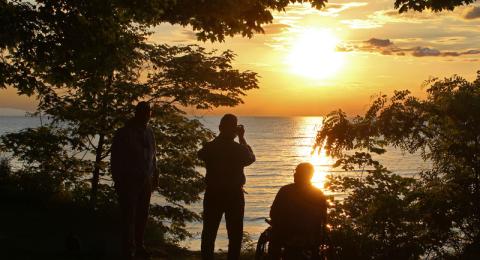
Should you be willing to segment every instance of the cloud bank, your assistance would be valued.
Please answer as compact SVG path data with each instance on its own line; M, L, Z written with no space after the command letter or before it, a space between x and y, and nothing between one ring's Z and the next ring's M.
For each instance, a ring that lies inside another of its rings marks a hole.
M455 57L467 55L476 55L480 54L480 49L458 50L441 50L430 47L421 46L409 47L401 47L397 46L394 42L389 39L384 39L372 38L365 41L348 43L337 47L337 51L344 52L363 52L378 53L384 55L396 55L403 56L408 55L416 57Z
M469 6L463 13L463 18L469 20L476 19L480 18L480 6Z

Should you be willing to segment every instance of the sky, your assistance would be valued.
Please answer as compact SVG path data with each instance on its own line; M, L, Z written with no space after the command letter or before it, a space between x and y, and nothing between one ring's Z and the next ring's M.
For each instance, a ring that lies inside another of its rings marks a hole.
M409 90L416 96L425 96L424 81L434 77L442 78L457 74L472 81L480 67L480 3L435 14L429 11L399 14L393 7L394 0L364 1L331 1L323 10L312 9L308 4L289 5L284 12L274 12L274 22L264 26L265 34L257 34L252 38L233 37L219 43L198 42L191 28L164 24L153 29L154 33L149 40L158 43L179 44L197 44L220 51L230 49L237 55L233 66L238 69L257 72L259 76L259 89L248 91L243 104L233 108L222 108L206 111L187 109L188 113L197 115L220 114L229 112L241 115L280 116L320 116L339 108L353 115L363 113L376 95L393 93L393 90ZM13 89L0 90L0 108L13 108L31 111L35 109L35 102L33 98L19 97Z

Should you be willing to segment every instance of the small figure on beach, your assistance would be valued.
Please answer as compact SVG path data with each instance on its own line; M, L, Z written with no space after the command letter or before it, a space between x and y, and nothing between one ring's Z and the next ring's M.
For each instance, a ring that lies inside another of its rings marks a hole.
M151 195L158 183L158 173L156 165L156 147L154 133L152 129L148 124L151 116L151 110L149 102L139 102L136 107L134 117L127 122L125 126L117 130L113 138L111 156L111 164L112 174L119 202L121 214L122 250L122 254L125 259L131 259L137 257L148 259L149 255L144 245L144 235L147 222Z
M277 194L271 207L270 215L272 227L272 234L269 252L271 259L280 259L282 247L299 248L311 248L312 253L319 254L318 249L325 238L325 229L327 218L327 203L326 198L321 190L314 187L311 182L314 172L314 166L309 163L300 163L296 168L294 174L294 183L283 186Z
M228 260L234 260L239 259L243 232L243 228L244 206L245 206L243 185L246 181L243 168L255 162L255 156L251 148L247 143L244 136L245 130L242 125L237 125L237 117L231 114L227 114L222 117L219 127L220 134L213 140L205 144L198 154L199 158L205 162L206 170L206 188L203 205L203 226L201 242L201 247L202 259L207 260L213 259L215 242L221 218L225 214L226 224L229 242L228 247ZM239 142L234 141L238 135Z

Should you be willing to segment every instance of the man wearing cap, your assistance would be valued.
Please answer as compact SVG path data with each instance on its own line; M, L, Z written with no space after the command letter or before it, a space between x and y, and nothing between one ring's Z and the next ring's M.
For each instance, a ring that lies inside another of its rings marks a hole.
M132 259L136 256L139 257L148 258L149 256L144 246L144 236L148 215L151 194L158 183L158 172L156 166L156 149L154 133L152 129L148 124L151 116L151 109L148 102L139 102L135 109L135 116L127 122L124 127L117 130L113 138L111 153L111 165L112 175L118 197L121 212L122 254L125 259Z
M213 259L214 253L214 246L219 225L223 214L225 214L226 224L229 242L228 247L228 260L239 260L243 231L244 203L244 195L243 186L245 182L244 168L255 161L255 156L246 141L244 136L245 130L242 125L237 125L237 117L231 114L227 114L222 117L219 127L220 134L213 140L205 144L198 154L199 158L205 162L206 170L206 189L204 197L203 226L201 242L201 251L203 260L209 260ZM239 142L234 142L237 135L239 138Z
M294 174L294 183L283 186L277 194L271 207L270 213L272 228L272 235L269 253L272 259L280 259L281 247L287 246L294 247L302 247L311 248L314 252L312 253L318 253L318 248L324 238L327 218L327 201L322 191L314 187L311 182L314 172L314 166L309 163L300 163L296 168Z

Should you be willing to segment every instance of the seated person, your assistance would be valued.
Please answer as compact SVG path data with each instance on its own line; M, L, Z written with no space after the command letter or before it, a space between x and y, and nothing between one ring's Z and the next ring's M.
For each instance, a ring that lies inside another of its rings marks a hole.
M283 247L311 249L316 251L311 253L318 253L318 248L322 241L324 234L327 215L327 204L325 196L320 189L314 187L311 183L314 171L314 166L309 163L301 163L295 168L294 179L294 183L282 187L277 194L271 208L270 214L272 227L272 236L269 249L269 253L273 259L280 259L281 249Z

